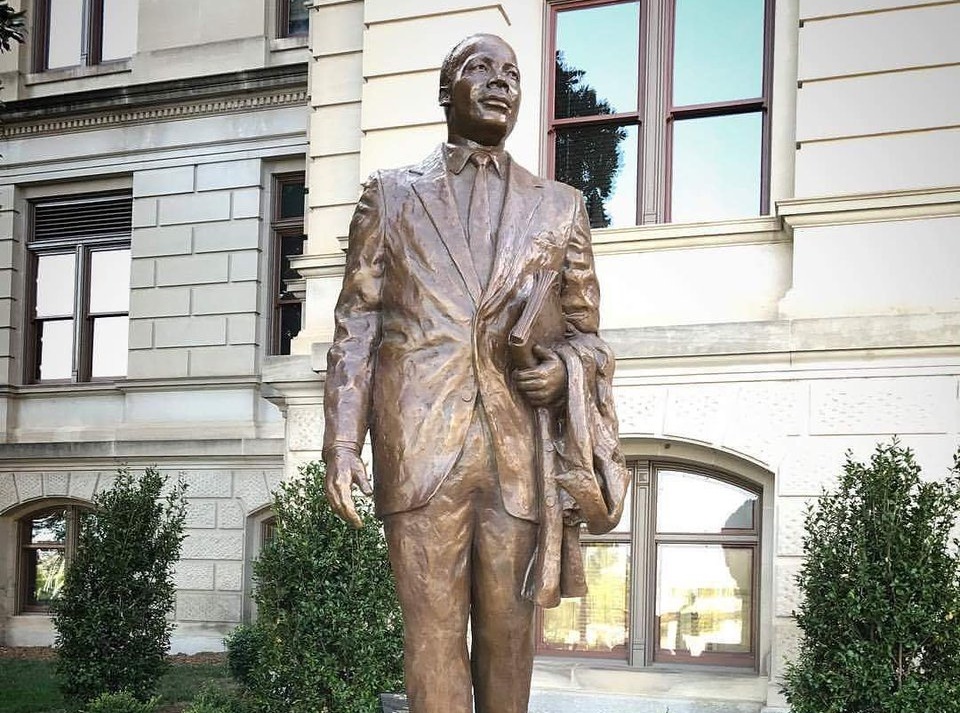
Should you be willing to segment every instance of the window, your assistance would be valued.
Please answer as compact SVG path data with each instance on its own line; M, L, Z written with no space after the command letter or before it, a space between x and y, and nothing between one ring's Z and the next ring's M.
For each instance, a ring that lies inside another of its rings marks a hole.
M769 0L641 0L605 2L565 0L551 4L549 49L552 95L548 120L549 168L555 178L582 189L593 227L617 227L648 223L739 218L759 215L768 211L768 177L769 91L773 1Z
M277 37L305 36L308 32L308 11L305 0L278 0L278 20Z
M128 323L130 280L130 240L132 203L129 193L93 196L79 196L31 202L31 236L28 244L33 275L28 344L28 382L76 382L124 377L127 368Z
M697 662L725 665L753 665L755 649L755 588L759 531L759 498L756 493L705 474L664 467L656 469L655 596L654 614L656 623L654 661Z
M290 258L303 254L305 240L304 229L304 206L305 194L304 173L274 175L274 197L271 226L273 237L273 308L271 354L290 354L292 339L299 333L301 326L303 299L292 290L292 284L301 280L300 276L290 265Z
M757 634L760 503L759 491L718 474L679 466L638 461L628 465L633 478L620 524L610 533L598 537L582 532L581 545L588 588L586 597L564 599L558 607L540 612L539 652L626 660L636 666L658 663L697 664L754 667L757 662Z
M574 652L587 655L626 659L629 627L629 586L631 570L631 514L630 500L633 492L631 487L627 493L623 516L619 524L612 532L602 536L589 535L584 528L581 534L581 547L588 592L584 597L563 599L557 608L542 610L542 622L539 650L544 653Z
M19 611L38 612L48 611L52 602L58 598L62 589L67 565L74 555L80 530L83 526L88 509L73 505L60 505L27 515L18 522L20 547Z
M97 64L131 57L135 51L138 26L138 2L133 0L36 0L34 35L36 41L34 63L38 71Z

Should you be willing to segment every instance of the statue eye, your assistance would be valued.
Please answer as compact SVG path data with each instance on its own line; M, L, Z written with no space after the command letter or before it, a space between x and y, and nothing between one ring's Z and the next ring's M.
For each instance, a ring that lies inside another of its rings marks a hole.
M486 63L480 61L471 63L469 70L475 72L486 72L488 68Z

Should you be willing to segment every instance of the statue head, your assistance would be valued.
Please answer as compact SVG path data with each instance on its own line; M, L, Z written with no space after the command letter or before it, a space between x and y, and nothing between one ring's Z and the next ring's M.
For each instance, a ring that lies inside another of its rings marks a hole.
M502 38L491 34L476 34L463 39L452 48L443 62L440 73L439 102L445 112L450 142L466 139L487 146L501 146L515 125L521 98L520 75L514 50Z

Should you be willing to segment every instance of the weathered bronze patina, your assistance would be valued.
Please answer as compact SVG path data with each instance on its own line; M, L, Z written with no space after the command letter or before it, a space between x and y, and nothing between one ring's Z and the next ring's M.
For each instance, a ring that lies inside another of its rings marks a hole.
M619 518L627 483L611 395L612 355L597 335L599 294L583 197L570 186L532 176L504 151L504 142L514 126L521 97L519 71L513 49L498 36L476 34L458 43L443 61L438 101L446 113L448 140L417 166L376 172L365 185L351 225L345 276L336 312L335 340L329 351L326 382L324 451L328 498L339 515L358 526L351 488L372 494L384 525L405 622L405 675L411 713L471 713L474 696L477 713L527 713L534 647L534 608L585 591L576 536L582 522L592 533L610 530ZM359 452L368 431L372 440L374 487L370 486ZM469 652L466 639L468 619L473 633Z

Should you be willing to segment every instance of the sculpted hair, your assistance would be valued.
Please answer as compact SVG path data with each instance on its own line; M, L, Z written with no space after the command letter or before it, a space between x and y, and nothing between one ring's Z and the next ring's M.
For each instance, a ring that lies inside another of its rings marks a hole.
M485 33L477 33L464 38L453 47L446 56L441 66L439 81L439 104L446 108L449 102L444 100L444 94L446 93L449 100L449 91L458 71L476 43L482 40L495 40L509 46L502 38L496 35Z

